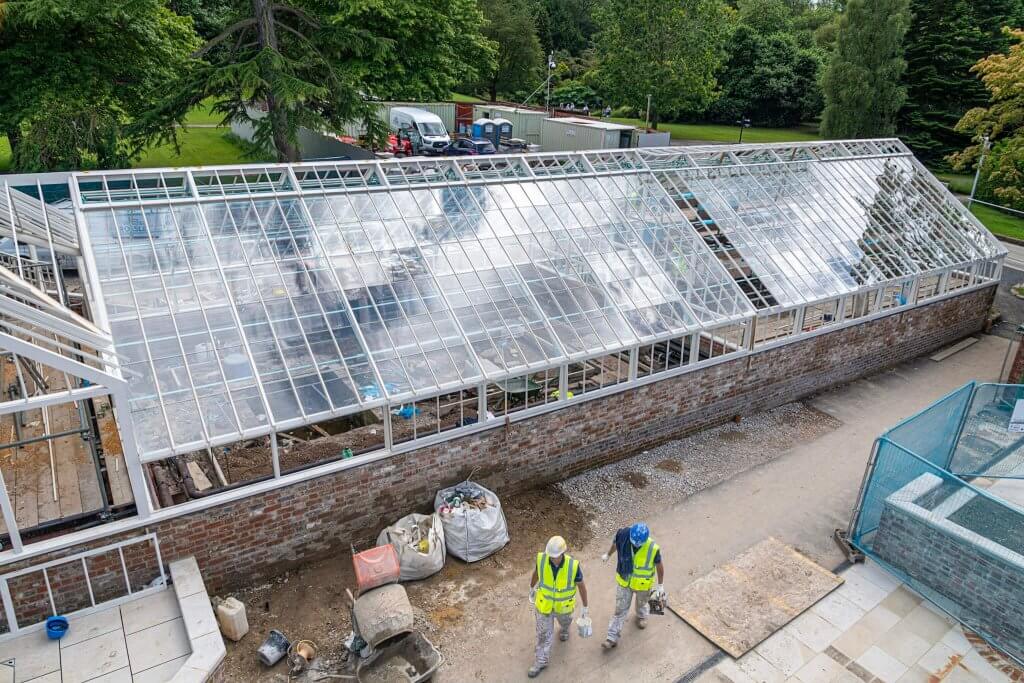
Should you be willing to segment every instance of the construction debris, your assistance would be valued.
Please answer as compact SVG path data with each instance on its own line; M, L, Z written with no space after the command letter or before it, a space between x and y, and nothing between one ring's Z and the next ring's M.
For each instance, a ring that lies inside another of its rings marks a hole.
M399 557L400 581L420 580L439 572L444 566L446 550L444 532L439 514L427 515L413 513L402 518L381 532L377 540L379 546L391 544Z
M444 531L448 553L467 562L475 562L497 552L509 542L507 525L499 498L491 491L468 480L458 485L440 490L435 497L435 509L439 515Z

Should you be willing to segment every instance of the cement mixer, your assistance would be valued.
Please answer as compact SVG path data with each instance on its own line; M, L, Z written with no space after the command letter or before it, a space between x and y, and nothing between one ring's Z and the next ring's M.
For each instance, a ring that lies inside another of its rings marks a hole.
M414 613L405 588L397 583L398 577L396 558L393 582L366 589L366 584L360 586L358 598L350 593L352 632L345 644L350 654L349 663L360 683L417 683L430 680L442 662L441 654L429 640L414 628ZM357 554L353 556L357 577L366 576L365 563ZM379 558L381 549L366 551L377 566L381 565Z

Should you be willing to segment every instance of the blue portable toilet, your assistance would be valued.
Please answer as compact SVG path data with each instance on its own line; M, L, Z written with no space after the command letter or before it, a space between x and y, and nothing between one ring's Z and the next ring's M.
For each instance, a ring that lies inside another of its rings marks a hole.
M502 140L509 140L512 136L513 125L510 120L503 118L491 119L495 128L495 137L491 139L497 148L500 144Z
M487 118L480 118L473 122L472 131L472 139L486 139L492 141L497 146L498 142L496 135L496 128L494 120Z

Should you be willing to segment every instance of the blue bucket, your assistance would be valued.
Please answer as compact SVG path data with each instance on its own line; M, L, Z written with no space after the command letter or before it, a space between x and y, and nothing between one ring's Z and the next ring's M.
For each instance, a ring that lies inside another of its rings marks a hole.
M69 627L69 623L66 617L58 616L50 616L46 621L46 630L48 638L52 640L58 640L65 635Z

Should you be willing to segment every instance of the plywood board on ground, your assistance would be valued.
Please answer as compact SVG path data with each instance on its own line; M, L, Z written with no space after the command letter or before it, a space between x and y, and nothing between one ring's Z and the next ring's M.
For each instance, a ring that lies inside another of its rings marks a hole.
M733 657L740 657L841 584L843 580L776 539L769 537L691 584L679 594L671 598L672 610L702 634Z

